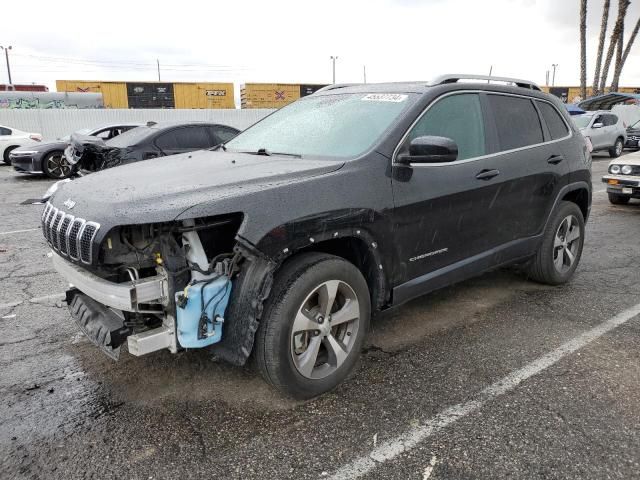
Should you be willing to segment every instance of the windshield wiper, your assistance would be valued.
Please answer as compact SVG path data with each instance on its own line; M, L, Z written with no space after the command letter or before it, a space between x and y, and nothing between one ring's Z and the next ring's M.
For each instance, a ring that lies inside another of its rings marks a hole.
M227 151L227 149L224 143L221 143L217 145L210 149L210 151L215 151L219 149L222 149L223 151Z
M302 155L294 153L274 152L271 151L266 148L260 148L256 151L241 151L237 153L242 153L255 155L268 156L274 156L272 155L281 156L287 156L297 158L302 158Z
M270 151L268 149L264 148L259 148L255 154L258 155L270 156L272 155Z

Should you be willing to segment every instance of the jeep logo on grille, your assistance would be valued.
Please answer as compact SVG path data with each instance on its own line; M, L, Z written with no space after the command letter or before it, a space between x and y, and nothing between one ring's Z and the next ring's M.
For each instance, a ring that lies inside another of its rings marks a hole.
M62 204L69 209L73 209L76 204L76 202L69 198Z

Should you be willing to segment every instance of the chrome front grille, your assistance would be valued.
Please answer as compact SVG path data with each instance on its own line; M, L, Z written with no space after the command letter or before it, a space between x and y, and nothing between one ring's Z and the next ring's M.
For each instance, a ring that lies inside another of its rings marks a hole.
M92 264L93 242L100 227L98 223L87 221L81 218L77 218L58 209L47 203L41 218L43 232L44 236L51 247L62 255L87 264Z

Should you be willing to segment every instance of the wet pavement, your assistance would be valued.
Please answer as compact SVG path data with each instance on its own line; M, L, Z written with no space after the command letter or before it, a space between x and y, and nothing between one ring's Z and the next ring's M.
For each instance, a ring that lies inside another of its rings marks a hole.
M594 202L581 264L572 283L554 288L532 283L511 269L497 271L430 295L376 318L359 369L346 383L330 394L309 402L294 402L272 391L253 371L222 364L204 350L173 355L163 352L139 358L123 354L115 364L79 334L59 296L66 286L53 270L39 228L40 206L20 205L25 199L38 197L51 184L49 180L15 174L9 167L0 166L0 431L0 479L55 479L292 478L448 479L545 478L640 478L640 318L634 315L574 351L563 351L565 345L640 302L640 201L626 206L610 206L600 178L609 162L604 155L594 160ZM565 353L540 370L531 370L543 356L559 348ZM531 374L507 389L497 390L515 371Z

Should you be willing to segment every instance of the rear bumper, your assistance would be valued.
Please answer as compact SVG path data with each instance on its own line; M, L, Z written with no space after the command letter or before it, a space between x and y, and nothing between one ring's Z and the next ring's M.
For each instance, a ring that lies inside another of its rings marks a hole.
M132 312L139 312L141 304L157 304L166 305L168 298L168 281L166 277L160 275L133 282L116 283L104 279L62 258L57 253L52 252L54 268L71 284L80 291L96 301L106 306L120 310Z

